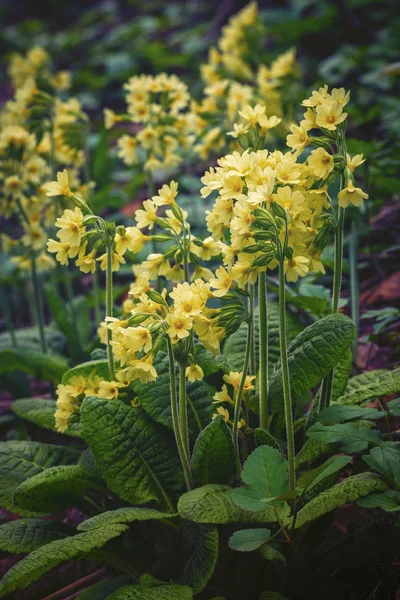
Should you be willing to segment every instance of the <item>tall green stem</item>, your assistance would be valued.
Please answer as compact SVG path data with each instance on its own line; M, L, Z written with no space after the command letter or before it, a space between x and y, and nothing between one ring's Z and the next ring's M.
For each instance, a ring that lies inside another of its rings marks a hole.
M351 226L351 233L349 243L349 254L350 276L350 286L351 308L351 315L356 327L356 335L352 347L353 359L355 363L357 359L359 331L359 285L357 263L357 226L355 220L353 220Z
M36 258L34 253L32 250L31 257L31 268L32 280L34 292L34 306L36 314L37 321L39 329L41 348L43 353L47 353L47 347L45 335L44 330L43 307L42 295L41 293L37 271L36 262Z
M244 361L242 374L237 394L235 400L233 426L232 431L235 453L235 457L237 472L239 475L241 471L241 465L238 434L241 409L244 387L249 365L251 350L251 344L253 332L253 322L252 313L250 315L248 327Z
M100 323L101 319L100 309L99 294L98 272L96 267L96 269L93 274L93 286L94 302L94 306L95 320L97 325Z
M185 450L181 432L178 405L177 390L175 370L175 362L171 340L170 340L168 336L166 338L169 362L170 389L172 422L176 443L182 466L187 488L188 490L192 489L192 477L190 468L188 455Z
M113 316L113 286L112 263L112 255L113 251L112 246L109 242L107 245L106 275L106 316L111 317ZM108 362L111 381L115 379L115 371L113 354L111 342L112 340L112 331L107 327L107 350Z
M284 256L282 256L280 261L279 270L279 327L280 349L280 354L282 377L284 406L286 427L287 448L289 479L289 490L292 491L296 488L295 463L295 454L294 431L291 396L290 387L290 381L287 346L286 325L286 310L285 287Z
M184 449L187 457L191 456L190 455L189 439L188 428L187 404L186 389L186 364L179 364L179 414L180 428Z
M340 296L343 262L343 247L344 227L345 209L340 207L339 206L337 225L335 233L334 260L333 292L332 295L332 313L338 312ZM318 410L320 411L329 406L331 400L334 376L334 372L332 369L327 375L323 381L321 388L319 404ZM342 189L343 178L341 178L341 187Z
M259 273L258 283L259 301L259 422L261 428L268 429L269 425L268 377L268 320L267 299L266 272Z
M251 346L250 365L250 374L254 376L258 375L257 374L256 353L256 343L255 336L254 325L253 323L252 334ZM254 320L255 306L255 285L250 285L249 288L250 293L250 297L249 301L251 305L249 309L251 315Z

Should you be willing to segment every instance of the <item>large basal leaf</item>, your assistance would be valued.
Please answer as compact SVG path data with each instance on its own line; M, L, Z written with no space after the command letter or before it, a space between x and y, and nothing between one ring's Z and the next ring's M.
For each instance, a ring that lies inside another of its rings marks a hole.
M91 377L96 376L100 377L105 380L110 380L108 361L106 360L95 360L83 363L67 371L62 378L62 384L66 385L70 381L72 377L81 376L88 380Z
M280 356L279 335L279 308L277 302L268 302L268 359L269 371L271 372L274 366L279 360ZM233 369L241 371L243 367L243 359L245 350L247 331L247 325L243 323L236 332L231 335L226 341L223 351ZM294 314L287 310L287 338L289 343L303 330L303 326ZM255 313L254 330L257 362L259 354L259 315Z
M5 349L0 351L0 374L17 370L32 375L36 375L39 379L46 380L50 380L55 386L59 383L63 375L68 368L67 360L63 357L54 353L46 354L39 351L27 348L19 347L16 349Z
M347 387L352 367L353 360L353 356L350 347L342 356L339 361L335 369L332 390L331 402L336 401L339 397L343 395Z
M288 492L288 467L286 459L281 452L270 446L260 446L253 451L246 461L241 476L243 481L248 487L235 488L232 492L232 498L242 509L254 511L264 510L267 502Z
M286 559L284 555L276 548L269 544L265 544L259 548L259 555L266 560L270 562L278 569L282 569L286 567Z
M0 598L14 591L27 587L40 578L43 574L64 561L80 557L88 554L92 551L102 547L109 540L117 537L127 530L126 526L121 524L108 526L89 532L80 533L71 537L53 541L37 549L32 552L8 571L4 576L0 584Z
M95 482L91 482L84 474L79 464L77 465L63 465L48 468L38 474L31 477L19 485L16 489L13 497L16 505L26 509L46 514L50 514L59 509L70 507L81 503L82 499L88 492L91 488L96 487Z
M205 485L209 483L224 484L228 482L235 469L234 446L231 432L223 418L219 416L209 423L205 429L198 436L193 452L191 462L192 472L197 486Z
M170 437L166 438L161 428L156 426L145 413L119 401L102 399L88 396L82 403L81 414L82 436L91 448L96 463L109 487L123 499L128 502L142 504L152 500L172 506L170 496L176 496L183 488L183 478L180 460L173 441Z
M158 376L156 381L144 384L138 381L134 383L134 390L139 399L144 410L150 415L152 419L172 430L173 427L172 422L170 392L169 362L167 354L160 351L155 358L154 363ZM197 435L210 421L215 408L212 403L216 389L204 381L198 381L191 383L187 383L188 409L188 419L189 429L192 434Z
M282 453L282 450L280 444L268 430L261 428L255 428L254 433L255 443L257 447L262 446L269 446L277 450Z
M81 453L77 450L67 447L23 441L0 442L0 478L1 482L0 491L0 506L17 514L24 516L35 516L38 514L14 505L13 496L15 489L26 480L51 467L61 465L71 465L77 463Z
M129 523L138 521L157 520L170 519L178 516L178 513L172 513L162 512L154 509L142 507L126 507L101 513L79 524L78 530L85 531L116 523Z
M340 423L352 421L358 419L376 419L384 416L385 412L379 412L373 408L366 408L355 406L349 406L337 404L333 404L319 412L317 417L318 421L324 425L334 425Z
M109 598L112 593L127 585L131 583L131 578L125 575L120 576L115 578L116 579L101 581L91 586L78 595L75 600L105 600Z
M361 473L347 478L320 494L303 507L297 514L295 524L295 528L301 528L307 523L317 519L321 516L328 513L345 504L354 502L360 498L374 492L385 491L388 487L384 480L372 474L366 473Z
M380 508L388 512L396 512L400 511L400 492L392 490L387 490L386 492L373 494L359 500L358 500L357 504L365 508Z
M363 456L363 460L371 467L381 474L395 487L400 487L400 452L398 446L393 447L390 442L389 443L385 443L380 446L371 449L368 455Z
M318 458L331 452L335 450L335 444L328 444L309 438L305 443L296 456L296 469L303 465L312 462Z
M368 447L369 444L378 445L381 443L381 437L379 432L365 427L360 427L355 423L343 423L334 425L326 426L318 422L307 430L307 435L311 438L326 444L333 443L339 444L342 452L360 452Z
M188 587L175 584L168 584L158 583L154 584L146 583L139 583L138 585L126 586L109 596L107 600L129 600L133 599L142 600L192 600L193 596L192 590Z
M215 355L199 343L195 343L195 362L202 368L205 378L215 373L219 372L226 373L230 371L230 366L227 359L223 354Z
M296 400L319 383L337 364L352 342L355 336L355 327L351 319L340 313L336 313L323 318L304 329L288 347L288 357L290 376L292 399ZM280 363L278 363L271 378L270 385L270 396L272 413L283 413L283 401L282 375ZM281 425L284 417L281 416Z
M199 523L218 524L245 523L268 523L277 521L277 517L275 511L266 505L265 511L256 512L244 510L234 503L231 496L232 488L226 486L209 484L186 493L180 497L178 505L178 511L182 518Z
M370 399L377 398L395 393L400 392L400 367L392 371L378 372L372 377L373 372L368 373L368 378L365 378L361 381L369 381L363 385L360 382L361 375L357 380L357 384L351 379L345 394L338 398L337 402L341 404L350 405L356 405Z
M234 550L244 552L250 552L255 550L264 544L268 540L271 535L271 531L268 529L261 528L259 529L250 529L237 531L229 538L229 547Z
M185 521L182 530L186 544L185 545L185 556L189 556L189 560L186 564L181 583L190 587L195 594L200 593L207 584L213 574L218 557L219 539L217 529L215 525L201 524Z
M89 308L85 298L79 304L79 309L72 315L70 304L66 304L64 300L59 296L56 288L50 285L46 287L46 296L52 316L56 325L67 339L73 360L77 362L85 358L85 353L83 349L84 344L87 343L86 328L80 324L85 322L85 313L88 318ZM76 323L74 319L79 319Z
M41 343L39 330L36 326L31 328L17 329L15 335L17 343L17 347L41 352ZM50 326L44 327L44 332L47 346L49 350L57 354L62 354L64 350L66 341L64 336L59 332ZM13 348L13 342L8 331L7 331L0 334L0 350L9 349Z
M11 554L28 553L52 541L70 536L74 533L74 529L65 523L36 518L25 518L17 520L11 521L0 525L0 550Z

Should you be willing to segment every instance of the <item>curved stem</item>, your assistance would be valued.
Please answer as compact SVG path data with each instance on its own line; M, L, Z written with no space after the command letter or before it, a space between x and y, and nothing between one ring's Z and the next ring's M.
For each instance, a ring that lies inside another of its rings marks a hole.
M189 439L188 428L187 406L186 387L186 364L184 363L179 365L179 413L180 429L182 438L182 442L187 456L188 458L190 455Z
M280 349L280 354L282 375L283 393L286 426L287 448L289 479L289 491L294 490L296 486L295 467L295 455L294 432L289 372L287 347L286 328L286 310L285 287L284 258L282 255L280 262L279 269L279 327Z
M167 335L166 340L168 353L169 363L170 386L171 408L172 420L174 435L183 470L187 488L188 490L192 489L192 477L188 457L186 453L182 439L179 422L178 403L176 388L175 363L172 345L170 338Z
M261 428L268 429L269 425L268 378L268 318L267 301L266 272L259 273L258 285L259 299L259 423Z
M113 317L113 286L112 263L112 245L108 243L107 248L106 273L106 316ZM111 381L115 379L115 371L113 354L111 342L112 340L112 331L107 327L107 353L110 376Z
M238 433L238 427L240 416L244 387L249 365L251 350L251 343L253 332L253 324L252 313L250 315L247 334L245 354L241 379L235 399L234 415L232 431L235 453L235 457L237 472L240 475L241 467Z
M359 310L359 285L357 265L357 225L354 219L351 226L351 232L349 244L349 254L350 276L350 287L351 309L351 313L356 329L356 336L352 346L353 360L356 364L358 352L359 326L360 317Z

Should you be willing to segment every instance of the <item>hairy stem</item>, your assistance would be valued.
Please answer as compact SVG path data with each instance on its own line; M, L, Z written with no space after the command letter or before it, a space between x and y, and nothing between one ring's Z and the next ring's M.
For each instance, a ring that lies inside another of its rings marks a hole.
M17 348L18 346L16 335L11 312L7 297L5 292L5 288L2 283L0 287L0 300L2 309L7 326L10 336L13 348Z
M239 429L239 423L244 387L250 361L252 334L253 336L253 321L252 314L250 314L247 335L245 353L242 374L238 390L235 398L234 415L232 431L235 453L235 457L237 472L239 475L241 471L241 466L238 431Z
M175 366L175 362L171 340L167 335L166 339L168 352L169 362L170 387L171 407L172 420L175 439L182 466L187 488L188 490L192 489L192 477L190 468L188 455L186 453L182 438L179 420L178 402L176 385Z
M267 301L266 272L259 273L258 285L259 299L259 422L261 428L268 429L269 425L268 377L268 316Z
M98 274L97 267L93 274L93 284L94 306L94 311L96 324L99 325L101 321L100 305L99 296L99 291Z
M106 275L106 317L113 317L113 286L112 263L112 245L108 243L107 248ZM108 362L111 381L115 379L115 371L113 354L111 342L112 340L112 331L107 327L107 350Z
M282 256L280 261L279 270L279 327L280 349L280 354L282 375L283 393L286 426L287 448L289 479L289 491L294 490L296 486L295 465L295 454L294 431L290 385L290 379L288 361L286 329L286 310L285 287L284 256Z
M359 285L357 265L357 226L354 219L351 226L351 233L349 243L349 254L350 276L350 287L351 309L351 313L352 319L355 323L356 333L355 339L352 346L353 362L357 362L359 330Z
M256 355L255 336L254 327L253 323L252 332L251 346L250 365L250 374L256 376L257 374ZM249 301L251 306L250 307L250 311L254 320L255 298L255 285L249 285L250 297Z
M189 441L188 426L187 405L186 388L186 364L184 363L179 365L179 412L180 430L181 432L183 445L188 458L190 455Z

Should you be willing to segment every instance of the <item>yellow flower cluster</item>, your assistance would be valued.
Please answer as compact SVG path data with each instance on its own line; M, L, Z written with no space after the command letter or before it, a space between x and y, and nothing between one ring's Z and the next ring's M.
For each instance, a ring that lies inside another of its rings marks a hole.
M66 90L70 87L71 81L71 77L69 71L59 71L52 75L50 68L50 56L41 46L34 46L27 52L25 56L15 53L12 55L8 69L8 73L15 88L21 88L28 79L39 77L49 80L56 90L61 92Z
M87 396L96 396L108 399L117 399L120 388L126 387L126 383L119 381L106 381L94 372L88 376L77 375L70 378L67 384L59 384L56 391L57 399L57 408L55 414L55 423L56 429L62 433L66 431L69 425L74 422L74 417L79 414L80 409L83 399Z
M108 129L120 122L132 122L138 130L134 135L124 134L118 140L118 154L127 165L143 164L145 169L151 172L163 168L176 168L182 161L186 153L191 150L202 122L190 109L191 98L187 86L174 75L169 75L162 73L156 76L144 75L131 77L125 85L127 109L127 115L117 115L109 109L104 109L105 127Z
M242 372L236 372L232 371L222 377L225 383L222 387L221 391L215 393L213 399L215 404L227 403L229 405L234 406L235 402L235 398L240 386L240 382L242 377ZM248 375L245 377L243 390L244 394L244 399L247 400L249 392L253 391L255 388L254 384L255 376ZM224 418L225 422L231 425L230 414L227 408L219 406L216 413L213 414L213 419L220 415ZM245 428L247 424L245 419L241 418L239 421L238 428L240 429ZM234 390L232 395L228 392L227 384Z

